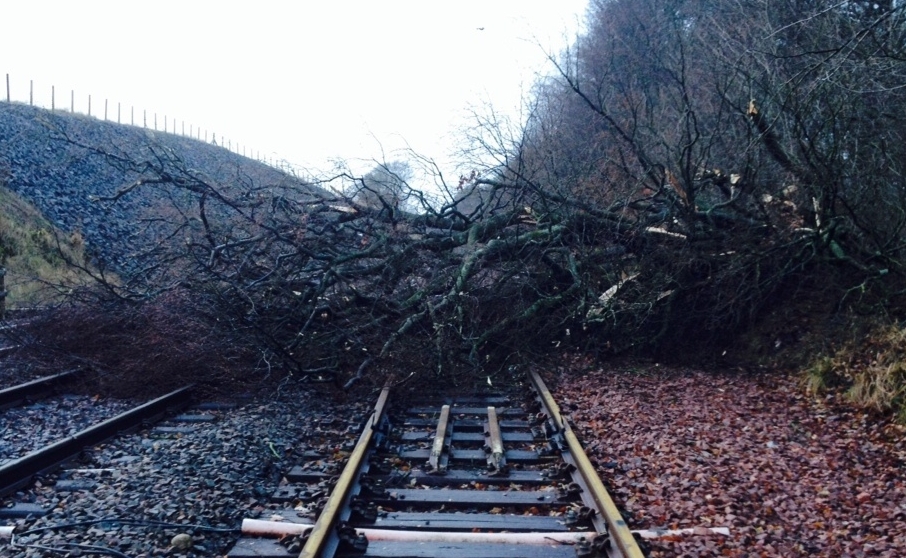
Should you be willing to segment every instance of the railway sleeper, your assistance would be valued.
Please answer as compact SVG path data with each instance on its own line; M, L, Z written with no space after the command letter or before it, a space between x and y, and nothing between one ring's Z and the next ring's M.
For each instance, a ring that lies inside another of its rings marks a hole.
M342 521L334 531L337 538L336 552L329 556L390 556L389 552L398 552L393 556L424 556L420 549L432 549L435 556L445 557L474 556L577 556L591 557L600 555L600 545L608 539L592 531L572 532L487 532L461 531L457 532L434 530L409 531L374 528L361 528ZM251 520L243 520L242 531L247 534L271 535L270 542L260 539L242 539L230 556L237 558L252 556L267 556L275 558L298 552L300 546L309 544L312 525L306 524ZM550 552L557 547L568 549L568 552Z

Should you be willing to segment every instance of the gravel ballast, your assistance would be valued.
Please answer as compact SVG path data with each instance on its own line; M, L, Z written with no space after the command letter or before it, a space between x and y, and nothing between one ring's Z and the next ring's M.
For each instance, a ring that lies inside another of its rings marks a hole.
M68 394L39 400L33 403L0 411L0 464L23 456L44 446L76 433L92 425L117 415L133 407L136 403L120 400L72 394Z
M316 455L330 457L357 435L368 408L365 404L345 405L342 413L335 413L319 399L301 390L283 393L280 398L253 399L232 408L228 405L183 412L183 420L172 419L155 427L122 436L92 449L83 459L41 479L23 491L2 500L0 507L9 510L28 504L39 507L47 513L42 517L0 519L0 525L16 525L15 547L0 538L0 555L19 558L47 556L50 548L86 553L87 547L78 548L73 544L101 546L130 557L171 556L224 556L236 539L242 518L268 515L297 503L274 504L268 499L285 481L284 472ZM342 430L320 428L325 423L340 425ZM325 468L326 460L314 464Z

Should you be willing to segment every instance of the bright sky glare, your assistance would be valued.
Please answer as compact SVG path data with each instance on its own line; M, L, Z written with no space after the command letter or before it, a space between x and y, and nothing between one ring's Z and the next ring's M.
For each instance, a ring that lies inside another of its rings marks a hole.
M117 102L122 106L122 120L127 123L133 106L138 124L142 110L157 114L160 129L166 114L171 131L174 121L210 132L269 158L286 160L300 167L326 172L334 159L378 159L406 145L447 165L470 110L491 103L498 112L515 115L537 72L549 72L545 51L560 51L580 28L588 0L266 0L234 2L199 0L120 1L116 0L12 0L2 6L3 31L0 35L0 74L9 74L13 100L28 102L30 79L34 82L35 104L50 107L51 85L56 87L56 107L70 108L70 91L75 91L75 110L86 113L90 93L93 115L103 117L104 101L108 100L108 119L116 120Z

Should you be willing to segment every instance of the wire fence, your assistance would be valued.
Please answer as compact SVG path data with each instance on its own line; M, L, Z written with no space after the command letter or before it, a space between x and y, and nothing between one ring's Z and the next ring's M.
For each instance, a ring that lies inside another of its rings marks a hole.
M101 101L90 94L86 98L76 96L75 90L58 91L55 85L50 86L49 106L40 102L36 103L36 93L33 80L29 80L27 105L51 110L82 114L105 121L151 129L193 139L224 148L234 153L257 161L286 172L297 174L297 169L284 159L269 156L240 143L211 131L181 119L173 118L166 114L136 108L133 104L125 106L121 102L112 103L106 98ZM6 103L25 103L24 95L20 98L12 94L10 74L6 73ZM47 91L39 92L39 96L46 95Z

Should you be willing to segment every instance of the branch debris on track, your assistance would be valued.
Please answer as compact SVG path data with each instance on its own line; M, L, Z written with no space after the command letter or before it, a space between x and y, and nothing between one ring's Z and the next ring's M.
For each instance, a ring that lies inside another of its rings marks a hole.
M615 369L578 371L582 362L561 373L556 395L565 411L570 413L588 453L633 529L714 527L729 526L731 536L693 536L662 539L649 543L650 557L697 556L861 556L906 557L906 479L903 474L906 451L904 427L847 405L834 396L815 398L806 395L799 382L790 374L772 373L710 372L670 369L654 364L624 364Z

